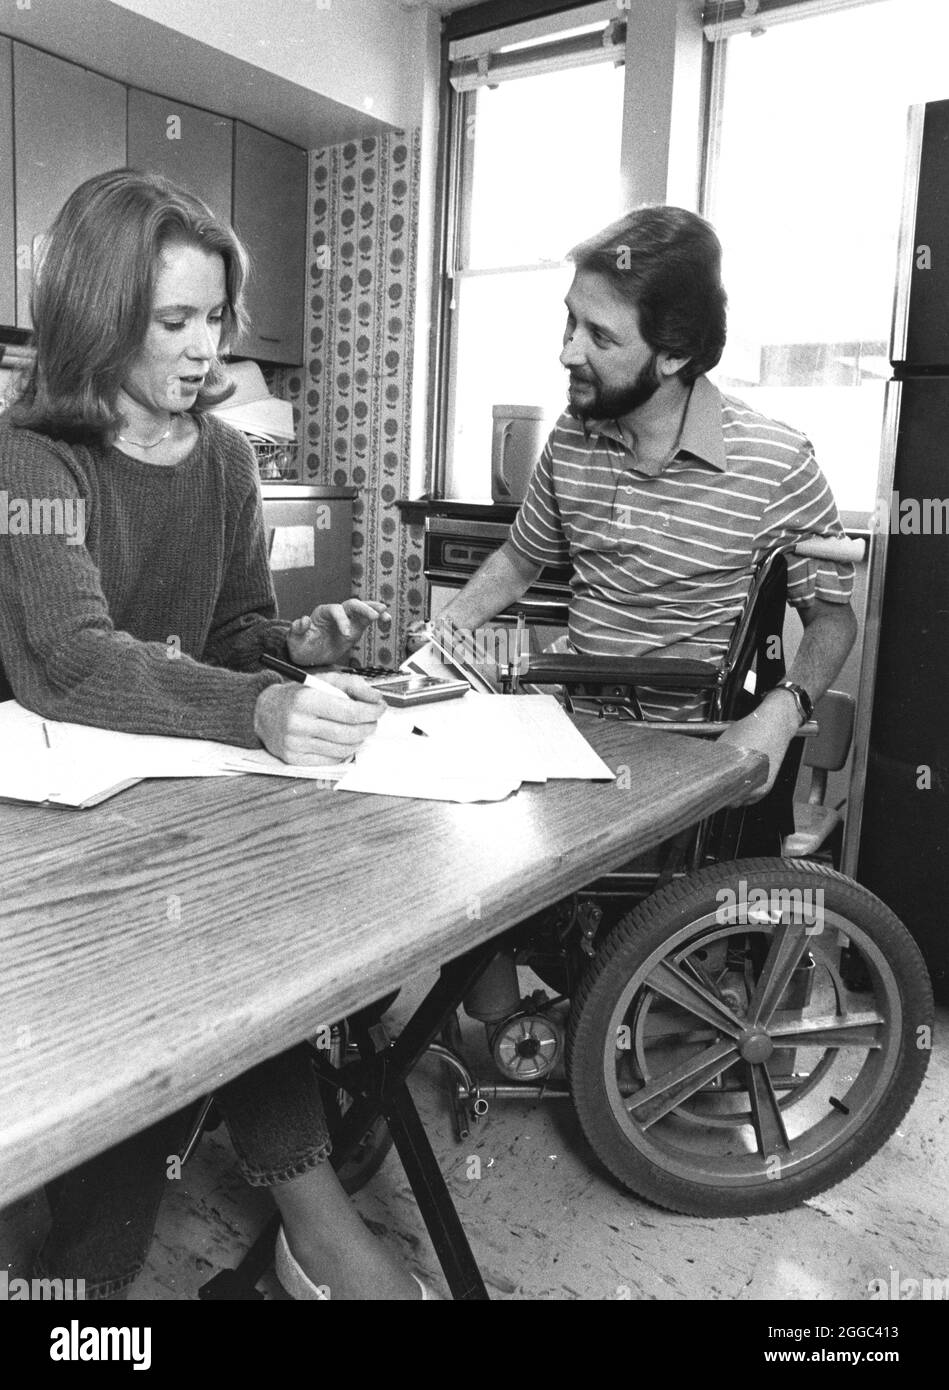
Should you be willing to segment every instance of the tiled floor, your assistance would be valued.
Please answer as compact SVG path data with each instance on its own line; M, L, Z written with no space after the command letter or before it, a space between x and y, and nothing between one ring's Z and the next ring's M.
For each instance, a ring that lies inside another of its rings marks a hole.
M413 1080L414 1093L492 1298L533 1300L866 1299L873 1279L949 1279L949 1010L942 1007L935 1051L922 1093L896 1134L876 1157L840 1185L793 1211L768 1217L708 1220L672 1215L649 1206L617 1188L592 1161L567 1100L549 1100L538 1104L498 1101L464 1144L455 1143L444 1100L442 1064L426 1059ZM234 1263L270 1211L267 1194L246 1187L234 1171L223 1129L206 1136L180 1182L170 1183L148 1267L131 1295L135 1300L190 1299L214 1269ZM424 1228L397 1158L393 1154L356 1202L366 1222L402 1252L411 1267L446 1292ZM0 1267L22 1275L46 1223L45 1201L39 1194L0 1214ZM415 992L403 992L390 1019L409 1012ZM479 1025L464 1024L474 1053L482 1046ZM270 1275L261 1285L271 1297L283 1297Z

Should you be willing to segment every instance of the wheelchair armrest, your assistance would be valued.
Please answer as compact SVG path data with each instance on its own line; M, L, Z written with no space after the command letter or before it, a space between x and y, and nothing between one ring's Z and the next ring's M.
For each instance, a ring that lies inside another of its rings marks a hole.
M541 684L587 685L591 684L646 685L676 689L712 689L719 681L719 667L714 663L685 658L648 656L622 659L611 657L552 653L525 655L519 669L519 680Z

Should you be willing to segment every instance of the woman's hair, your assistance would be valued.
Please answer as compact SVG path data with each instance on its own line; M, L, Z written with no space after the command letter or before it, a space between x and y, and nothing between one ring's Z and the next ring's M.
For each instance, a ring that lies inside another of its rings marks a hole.
M121 169L92 177L73 192L51 226L31 298L35 360L8 415L12 422L70 442L105 443L123 427L117 396L129 367L142 348L151 317L154 290L162 253L168 245L192 245L224 258L226 298L219 352L226 352L246 325L243 294L249 259L235 233L191 193L156 175ZM219 360L215 360L192 409L202 411L233 393Z
M687 385L719 363L726 339L726 295L721 280L721 245L710 223L683 208L661 205L638 208L573 249L568 255L578 268L605 277L638 312L639 332L650 349L690 359L677 374Z

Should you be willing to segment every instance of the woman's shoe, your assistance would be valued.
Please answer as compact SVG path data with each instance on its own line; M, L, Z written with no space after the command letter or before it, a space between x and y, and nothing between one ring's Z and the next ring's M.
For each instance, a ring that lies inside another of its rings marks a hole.
M282 1225L276 1241L274 1266L277 1279L286 1293L295 1301L330 1301L330 1295L324 1288L313 1283L296 1260L289 1248ZM441 1301L436 1293L427 1287L419 1277L413 1273L412 1277L419 1286L421 1293L421 1301Z
M274 1267L277 1279L286 1293L295 1301L330 1301L330 1296L325 1290L311 1281L290 1251L282 1225L276 1243Z
M421 1291L421 1297L422 1301L442 1301L439 1296L424 1283L416 1274L411 1275L418 1285Z

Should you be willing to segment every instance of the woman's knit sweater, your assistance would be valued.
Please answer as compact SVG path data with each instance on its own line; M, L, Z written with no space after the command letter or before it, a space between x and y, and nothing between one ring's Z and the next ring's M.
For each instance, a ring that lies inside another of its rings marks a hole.
M100 725L125 731L207 738L251 747L260 745L253 728L255 702L263 689L280 678L258 667L262 652L286 658L287 623L276 620L255 460L247 442L232 428L207 415L199 417L199 437L192 452L176 466L142 463L116 449L69 445L0 420L0 663L15 697L25 706L52 719Z

